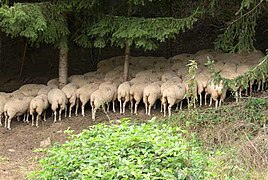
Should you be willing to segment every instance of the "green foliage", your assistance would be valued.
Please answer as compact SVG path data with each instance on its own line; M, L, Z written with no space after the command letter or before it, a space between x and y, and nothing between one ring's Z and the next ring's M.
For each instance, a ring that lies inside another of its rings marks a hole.
M197 9L193 14L186 18L178 19L170 17L164 18L141 18L133 17L117 16L113 16L107 15L103 17L92 26L85 26L89 29L86 29L87 35L91 38L95 39L94 46L102 48L108 44L115 45L115 46L124 47L125 43L125 39L128 39L130 45L134 45L135 47L142 48L146 50L151 50L157 48L157 42L162 42L169 38L175 38L175 35L181 32L183 32L187 29L192 29L193 25L198 19L199 10Z
M249 82L253 82L256 80L261 81L259 80L265 81L268 77L268 70L267 72L268 66L268 53L264 58L260 59L260 63L256 66L253 68L252 68L247 72L243 74L242 74L234 79L227 79L221 76L215 69L214 65L214 61L213 61L209 59L207 63L206 64L208 67L211 73L213 81L217 83L222 82L225 88L229 89L235 92L236 91L241 87L242 88L248 88L249 84Z
M186 82L189 89L187 90L186 97L190 98L191 99L190 102L190 106L193 107L195 106L195 101L197 98L197 82L195 78L196 78L197 62L194 60L190 60L190 63L186 65L189 66L187 78Z
M268 119L267 120L267 116L264 112L265 110L268 106L268 101L264 100L266 99L258 98L252 98L248 99L244 106L243 117L250 122L256 123L262 125L266 124Z
M25 4L17 3L12 6L13 7L4 6L0 8L0 25L2 30L13 37L24 37L28 39L30 43L36 43L36 45L42 42L55 45L55 46L60 47L62 46L65 47L63 40L69 33L69 32L66 20L62 14L57 11L57 7L49 3L29 3Z
M231 22L228 22L226 27L222 30L224 30L222 34L218 35L218 37L215 42L215 46L217 49L221 49L228 52L235 52L250 51L255 50L254 46L255 38L255 30L257 23L257 19L259 15L261 12L261 3L265 1L261 0L243 0L241 3L240 9L235 13L235 20L231 20Z
M20 4L15 4L12 7L4 6L0 8L0 25L2 30L13 37L22 36L20 37L25 37L32 41L35 41L38 37L38 33L44 31L47 27L46 19L45 18L39 5L31 4L26 5Z
M204 179L204 170L207 165L205 155L202 153L198 143L194 138L188 139L183 138L187 132L181 130L164 124L159 124L154 121L147 123L134 124L124 120L120 125L109 125L99 124L94 126L75 136L71 131L67 131L70 135L70 140L62 145L54 145L53 148L46 150L47 156L41 160L42 170L33 174L32 179L124 179Z

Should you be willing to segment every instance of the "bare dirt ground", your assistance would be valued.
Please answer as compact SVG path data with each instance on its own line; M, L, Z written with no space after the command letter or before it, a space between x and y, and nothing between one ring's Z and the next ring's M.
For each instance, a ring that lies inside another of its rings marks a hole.
M88 126L102 122L108 122L108 118L104 114L103 112L97 112L97 117L95 122L92 122L91 115L91 111L87 110L85 118L80 115L78 117L66 118L63 117L62 121L53 123L52 117L48 118L46 122L40 121L39 127L32 127L30 122L29 124L13 119L11 123L11 131L7 130L3 127L0 127L0 180L27 179L27 173L34 170L37 164L36 158L42 154L32 151L40 147L40 142L50 137L52 143L57 142L63 143L66 139L66 135L63 131L69 128L75 131L76 134L87 128ZM129 112L127 112L125 116L115 113L110 112L109 114L111 119L118 119L124 117L129 117ZM143 119L149 118L145 115L142 109L139 116L135 116L135 119ZM158 111L153 111L153 115L155 114L159 114Z

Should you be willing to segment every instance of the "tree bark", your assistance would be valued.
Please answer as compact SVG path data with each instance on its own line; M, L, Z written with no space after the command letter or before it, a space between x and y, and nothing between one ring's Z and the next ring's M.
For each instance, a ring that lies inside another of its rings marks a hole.
M68 74L68 50L65 48L60 48L59 51L59 88L61 89L67 84Z
M129 70L129 66L130 52L130 47L128 41L129 40L126 40L125 47L125 55L124 70L124 81L128 81Z

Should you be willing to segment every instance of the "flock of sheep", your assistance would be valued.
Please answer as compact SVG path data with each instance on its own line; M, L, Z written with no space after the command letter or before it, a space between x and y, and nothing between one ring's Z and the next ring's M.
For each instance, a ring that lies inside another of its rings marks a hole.
M65 117L67 117L67 108L68 110L68 116L72 117L72 110L75 106L75 114L77 117L79 105L81 109L82 116L85 116L85 106L89 101L92 109L92 120L95 120L97 110L102 108L108 117L109 108L112 102L112 111L115 112L116 100L118 100L121 114L125 113L126 106L129 102L131 113L138 114L138 106L142 100L145 106L145 113L151 116L151 108L156 105L156 101L161 101L161 111L166 116L166 110L171 117L171 109L176 104L178 110L179 102L181 110L183 100L187 99L189 104L189 97L187 93L190 87L188 86L189 78L187 65L190 59L196 60L198 67L194 80L194 84L199 102L201 107L203 102L207 106L207 96L210 95L210 105L214 99L216 107L220 106L226 97L227 88L221 82L217 83L212 80L210 71L205 64L209 58L215 61L215 69L223 77L227 79L233 79L244 73L248 72L251 68L257 66L260 59L264 57L263 53L259 51L253 53L235 54L221 53L223 52L212 50L202 50L194 54L189 54L183 53L168 59L161 57L131 57L129 66L130 72L129 77L129 81L123 82L123 70L124 56L110 58L99 62L96 71L89 72L82 75L73 75L68 78L68 84L61 89L58 89L58 79L53 79L44 84L26 84L22 86L17 90L11 93L0 92L0 125L2 125L1 117L5 119L5 128L10 129L10 121L15 117L19 120L21 115L24 115L23 122L29 122L29 115L32 115L32 126L38 126L38 121L43 114L43 120L46 121L46 111L50 106L53 113L54 122L61 119L62 111L65 111ZM258 83L262 84L259 87L264 89L266 79ZM240 94L244 87L239 87ZM36 121L34 124L35 116L36 113ZM206 94L204 98L202 94Z

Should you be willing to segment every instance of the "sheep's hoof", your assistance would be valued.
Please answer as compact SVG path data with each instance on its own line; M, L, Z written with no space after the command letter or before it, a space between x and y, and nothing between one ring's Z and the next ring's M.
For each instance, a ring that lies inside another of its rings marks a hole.
M83 115L81 116L85 117L85 115Z

